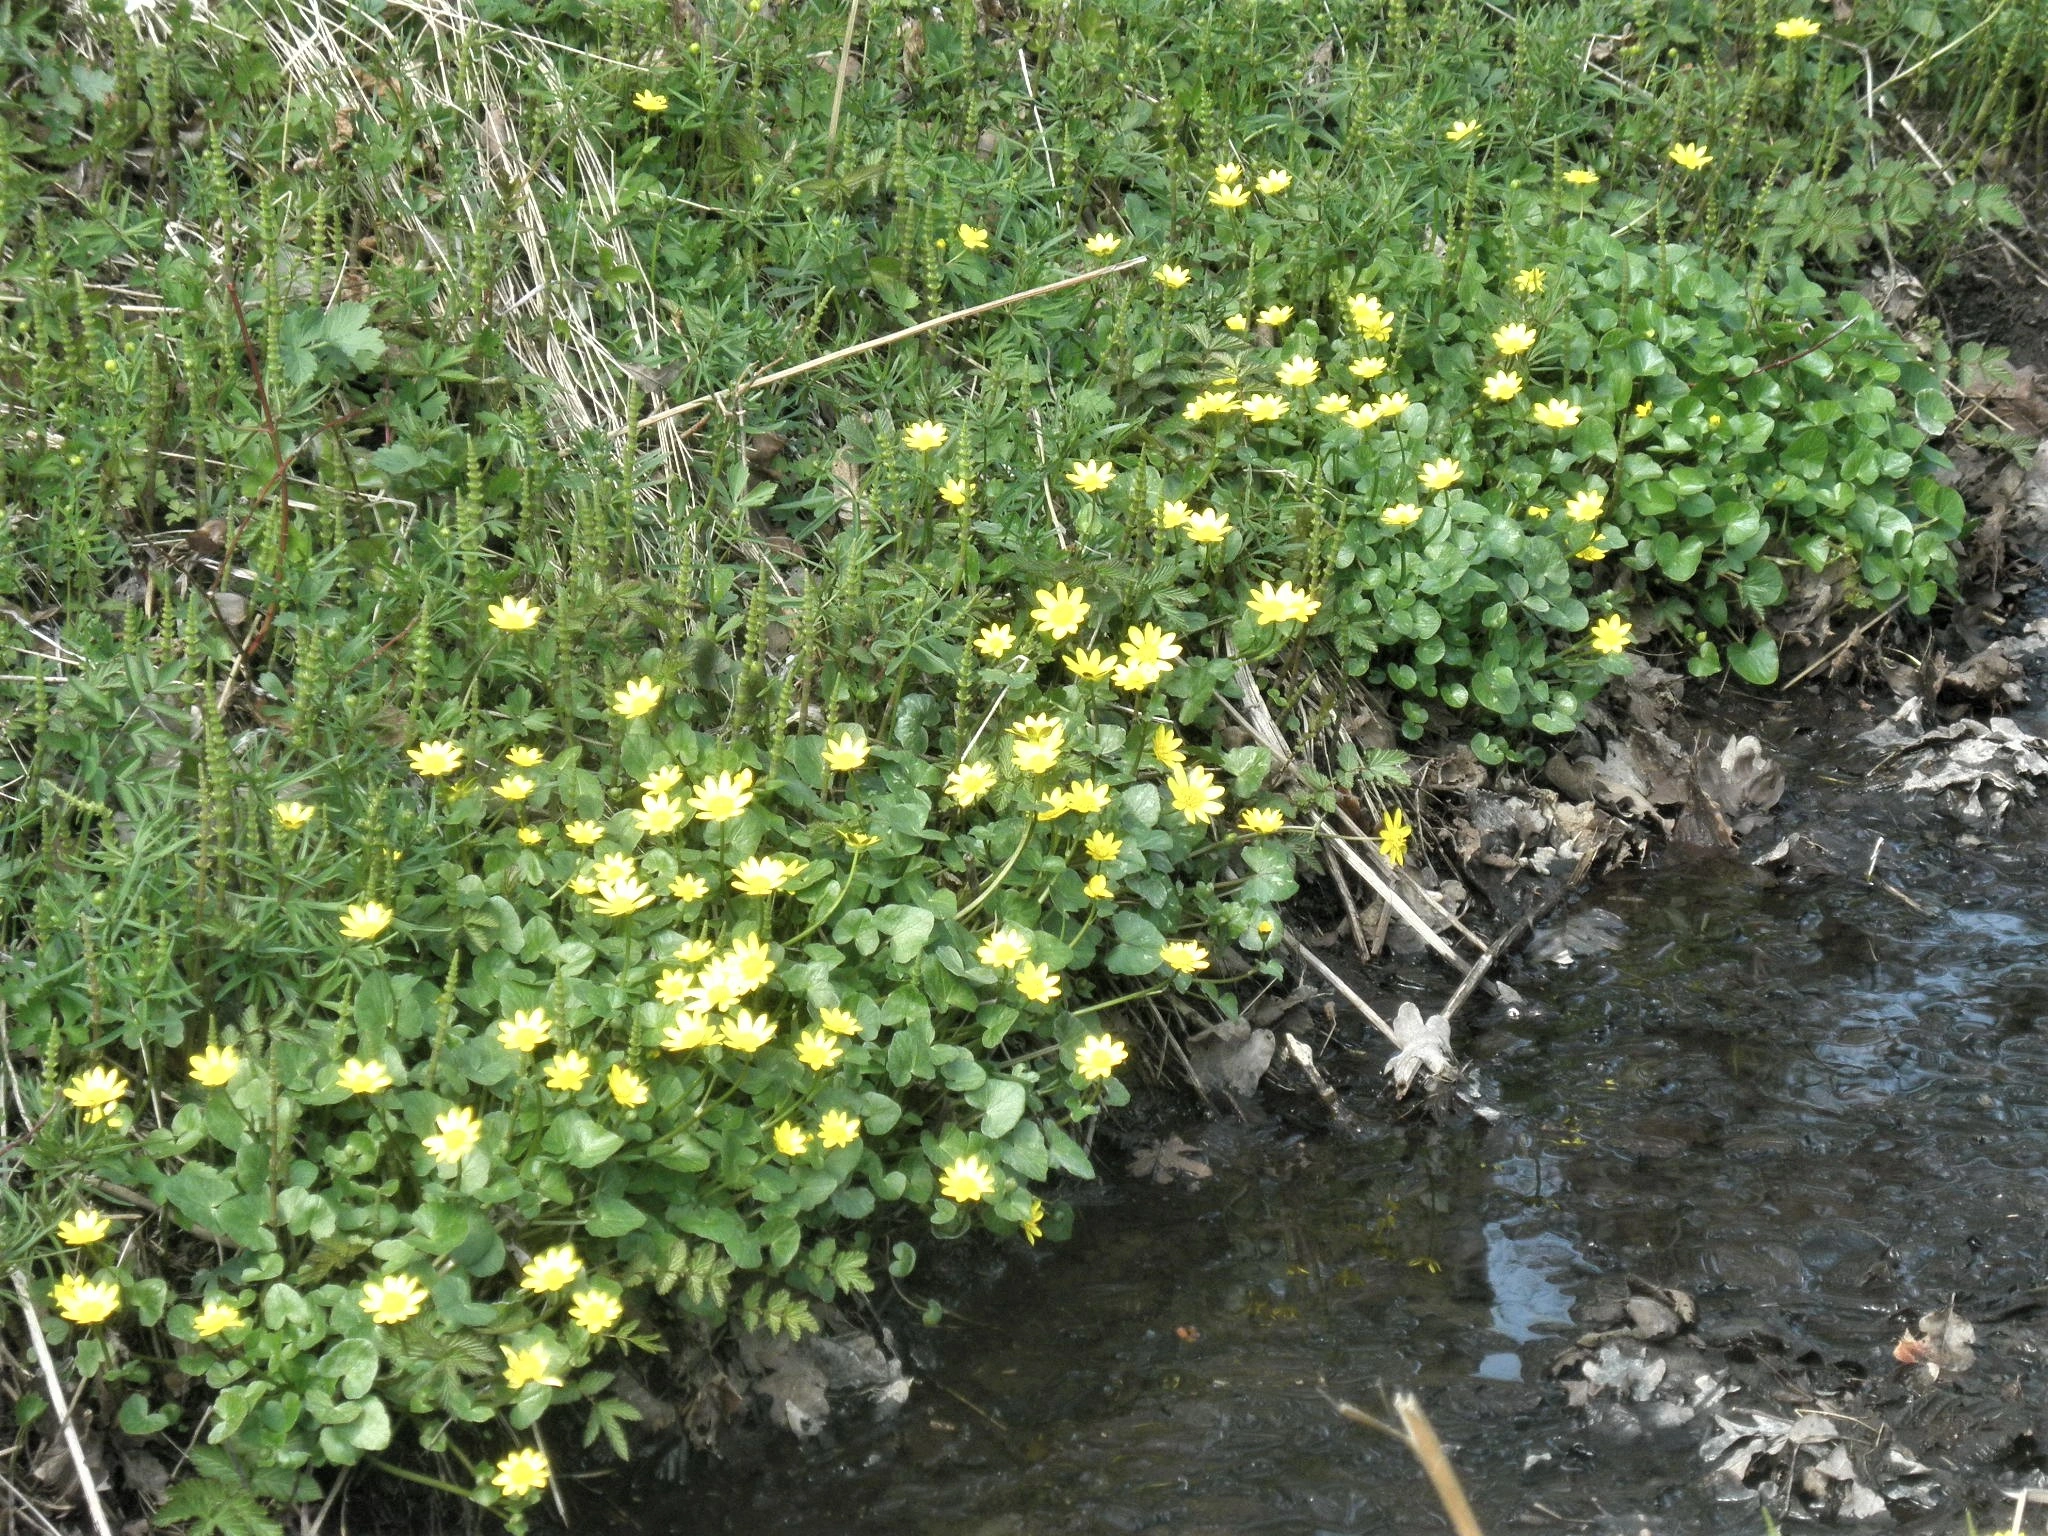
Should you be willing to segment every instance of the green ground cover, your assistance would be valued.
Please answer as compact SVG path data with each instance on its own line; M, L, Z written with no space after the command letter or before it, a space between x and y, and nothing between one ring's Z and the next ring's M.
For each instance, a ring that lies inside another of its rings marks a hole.
M1182 1019L1226 1014L1275 965L1298 867L1340 791L1372 803L1390 877L1409 855L1400 751L1359 741L1466 740L1487 763L1534 766L1633 656L1768 684L1779 668L1770 615L1823 574L1857 607L1928 611L1952 577L1962 503L1930 476L1950 414L1940 338L1899 336L1850 285L1866 258L1940 269L2017 214L1976 146L2039 147L2041 3L1859 5L1851 18L1748 6L1124 4L986 8L282 1L257 7L0 10L9 86L0 116L0 593L10 630L0 842L0 1006L7 1033L0 1249L102 1431L165 1439L180 1467L159 1521L253 1531L364 1462L523 1517L572 1445L626 1447L623 1358L817 1326L814 1306L911 1276L918 1243L980 1231L1031 1242L1065 1230L1057 1181L1090 1176L1087 1129ZM1082 272L1092 279L756 389L760 374ZM14 1435L48 1445L54 1418L18 1310L5 1323Z

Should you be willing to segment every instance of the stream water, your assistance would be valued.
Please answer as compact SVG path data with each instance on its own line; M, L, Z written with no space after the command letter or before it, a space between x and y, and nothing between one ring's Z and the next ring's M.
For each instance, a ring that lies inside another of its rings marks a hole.
M1936 806L1870 791L1847 734L1871 717L1827 723L1788 708L1750 723L1789 769L1786 799L1749 851L1806 828L1858 850L1848 874L1787 878L1740 861L1670 855L1598 882L1575 903L1619 918L1620 947L1564 967L1525 958L1511 977L1541 1013L1515 1022L1475 1011L1458 1044L1504 1112L1496 1125L1397 1123L1381 1089L1362 1084L1360 1138L1223 1122L1183 1129L1214 1174L1164 1187L1123 1177L1083 1191L1074 1239L1032 1254L964 1248L916 1279L956 1314L907 1342L919 1387L893 1419L850 1418L807 1446L694 1466L683 1484L643 1486L634 1519L647 1536L704 1531L1032 1536L1120 1531L1329 1533L1442 1528L1432 1499L1403 1449L1337 1418L1323 1392L1381 1411L1387 1390L1415 1389L1450 1445L1484 1524L1713 1533L1761 1531L1755 1500L1719 1502L1703 1487L1699 1427L1624 1436L1589 1423L1544 1371L1577 1332L1570 1309L1629 1272L1697 1295L1703 1334L1751 1361L1770 1353L1785 1380L1821 1363L1837 1377L1900 1375L1890 1352L1905 1323L1936 1306L2025 1312L2048 1257L2048 872L2035 811L1970 847ZM1988 1490L2041 1472L2048 1434L2028 1332L1981 1341L1969 1387L1997 1410L1953 1426L1947 1452ZM1879 871L1902 895L1863 881L1862 852L1884 837ZM1962 1528L1954 1498L1924 1518L1932 1530Z

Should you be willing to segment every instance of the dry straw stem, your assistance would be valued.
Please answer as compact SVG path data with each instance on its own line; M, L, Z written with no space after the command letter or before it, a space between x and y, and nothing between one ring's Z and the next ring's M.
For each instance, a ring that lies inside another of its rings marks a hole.
M1456 1536L1484 1536L1463 1489L1462 1484L1429 1419L1412 1393L1396 1393L1392 1400L1400 1428L1386 1424L1346 1401L1332 1401L1337 1412L1347 1420L1390 1436L1406 1446L1428 1476Z
M955 322L997 310L1148 264L1149 258L1140 255L1112 265L1077 274L1010 295L948 313L872 339L850 345L790 367L750 379L744 379L720 391L672 406L642 419L637 425L641 430L671 422L678 416L715 405L722 409L739 395L806 374Z
M113 1536L110 1524L99 1499L92 1469L86 1458L71 1415L68 1399L49 1349L26 1277L20 1270L11 1273L12 1286L18 1295L41 1371L48 1389L53 1411L58 1419L65 1445L98 1536Z

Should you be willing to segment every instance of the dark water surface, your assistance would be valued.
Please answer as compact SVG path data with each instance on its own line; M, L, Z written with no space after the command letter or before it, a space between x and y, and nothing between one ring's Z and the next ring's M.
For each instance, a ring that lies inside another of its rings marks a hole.
M697 1462L683 1486L642 1485L636 1512L646 1536L715 1531L1026 1536L1123 1531L1353 1533L1442 1527L1406 1452L1337 1419L1318 1387L1377 1409L1386 1389L1416 1389L1449 1442L1488 1530L1554 1523L1544 1511L1626 1532L1759 1532L1755 1503L1717 1503L1702 1489L1697 1428L1624 1441L1589 1428L1543 1371L1574 1332L1567 1311L1597 1277L1633 1273L1698 1294L1704 1328L1750 1319L1878 1376L1904 1320L1956 1298L1959 1312L2048 1280L2048 863L2031 810L1974 847L1932 806L1869 791L1845 730L1796 731L1789 713L1758 728L1791 771L1785 803L1749 855L1804 827L1855 851L1848 875L1788 880L1736 861L1678 858L1607 877L1582 898L1622 920L1621 948L1565 968L1525 962L1512 978L1543 1010L1535 1021L1473 1013L1458 1041L1505 1112L1496 1127L1396 1125L1382 1094L1355 1100L1370 1129L1358 1139L1231 1125L1188 1129L1216 1170L1206 1182L1163 1188L1126 1179L1082 1192L1073 1241L1039 1254L965 1255L913 1279L960 1316L908 1342L919 1387L894 1421L845 1423L805 1448L775 1447L744 1471ZM1862 880L1863 855L1883 835L1880 870L1926 912Z

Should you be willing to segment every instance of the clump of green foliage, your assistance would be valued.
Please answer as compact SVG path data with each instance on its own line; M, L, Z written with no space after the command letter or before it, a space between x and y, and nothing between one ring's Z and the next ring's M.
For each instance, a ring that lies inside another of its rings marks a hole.
M1828 573L1854 604L1929 606L1948 577L1961 506L1927 477L1947 409L1935 370L1829 273L1881 247L1936 268L1968 233L2017 216L1972 159L1987 136L2039 142L2044 107L2024 52L2038 5L1861 4L1851 33L1785 37L1757 7L1373 5L1344 18L1266 4L860 7L866 29L842 58L844 8L392 4L358 4L341 32L297 7L7 13L0 206L0 590L19 649L0 683L16 777L0 815L0 976L8 1064L4 1248L102 1422L134 1435L203 1431L159 1519L253 1533L363 1460L519 1515L546 1487L542 1414L578 1405L582 1440L627 1449L622 1352L816 1327L816 1305L909 1273L920 1239L1062 1232L1055 1177L1088 1177L1085 1122L1124 1096L1118 1061L1183 1007L1230 1013L1236 977L1270 975L1303 840L1277 828L1399 779L1399 754L1358 750L1339 723L1379 716L1410 741L1456 730L1488 761L1536 760L1635 649L1761 682L1776 675L1770 617L1805 572ZM747 394L736 380L1134 253L1150 263ZM1882 142L1878 108L1919 112L1956 179ZM1295 750L1283 773L1240 723L1258 685ZM42 1435L49 1403L23 1383L14 1428ZM639 427L650 409L717 391L717 406Z

